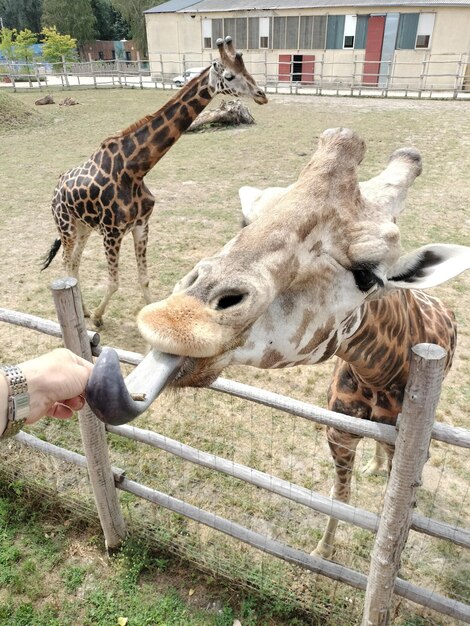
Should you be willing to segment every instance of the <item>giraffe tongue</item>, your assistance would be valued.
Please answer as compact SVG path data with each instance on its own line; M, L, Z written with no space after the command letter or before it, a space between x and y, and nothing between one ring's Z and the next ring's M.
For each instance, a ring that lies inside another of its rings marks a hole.
M107 424L116 425L124 424L134 419L144 412L177 374L186 357L170 355L153 350L149 352L139 365L124 380L121 373L118 355L112 348L104 348L96 362L86 388L86 399L90 407L100 420ZM131 394L141 396L142 399L134 399Z

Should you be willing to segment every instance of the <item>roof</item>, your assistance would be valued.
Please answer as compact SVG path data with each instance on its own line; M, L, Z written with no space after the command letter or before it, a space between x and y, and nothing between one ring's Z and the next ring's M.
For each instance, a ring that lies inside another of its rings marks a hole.
M199 4L199 0L169 0L169 1L154 7L143 12L146 13L171 13L180 11L185 9L195 4Z
M410 7L425 8L445 6L451 7L457 6L470 8L470 0L198 0L171 0L146 11L146 13L164 13L181 12L200 13L237 11L304 8L371 7Z

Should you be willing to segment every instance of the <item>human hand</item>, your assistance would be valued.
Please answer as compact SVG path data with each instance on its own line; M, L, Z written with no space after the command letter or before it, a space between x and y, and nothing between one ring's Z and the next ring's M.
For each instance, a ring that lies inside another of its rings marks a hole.
M59 348L34 359L18 364L22 371L27 381L30 398L30 415L26 421L30 425L43 416L49 416L64 419L71 417L74 411L79 410L83 407L85 400L83 395L85 387L93 367L92 363L83 359L67 349Z

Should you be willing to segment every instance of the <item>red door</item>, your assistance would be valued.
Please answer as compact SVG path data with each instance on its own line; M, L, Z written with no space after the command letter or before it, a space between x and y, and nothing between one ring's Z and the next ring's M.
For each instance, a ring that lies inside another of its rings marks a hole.
M366 43L363 79L363 84L368 84L377 85L379 76L380 65L382 50L383 38L385 26L385 16L371 16L368 21L368 27Z
M289 82L291 79L291 55L283 54L279 54L279 73L278 80L280 81Z
M311 55L303 55L302 60L302 74L301 79L302 83L314 83L314 74L315 56Z

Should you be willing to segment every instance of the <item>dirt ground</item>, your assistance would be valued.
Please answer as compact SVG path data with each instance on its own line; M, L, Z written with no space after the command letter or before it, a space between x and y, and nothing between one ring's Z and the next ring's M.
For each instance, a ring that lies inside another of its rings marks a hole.
M425 169L411 190L406 211L400 222L404 251L435 241L470 245L470 215L468 207L468 172L470 168L470 118L466 102L395 100L302 96L272 96L266 107L249 106L257 124L253 126L184 136L145 178L157 201L150 228L149 259L152 292L156 300L167 297L174 283L201 258L213 254L239 230L240 216L237 189L244 184L262 187L292 183L314 150L319 134L327 127L344 126L352 128L365 138L369 150L359 172L362 180L375 175L385 166L392 150L409 144L420 149ZM61 172L84 161L104 138L155 109L168 99L168 92L90 90L67 93L81 102L76 107L42 107L43 122L18 129L0 129L0 236L4 270L0 276L1 306L53 319L55 315L49 289L52 281L63 274L59 259L46 272L39 272L40 261L57 235L49 209L52 191ZM190 392L165 397L135 425L154 428L162 434L328 494L334 474L322 429L308 422L207 391ZM194 469L157 451L138 452L133 444L112 439L112 462L128 469L130 477L180 497L310 552L325 523L324 517L291 504L200 468ZM468 454L434 443L419 501L420 512L463 526L469 526ZM453 368L446 381L438 411L438 419L452 425L470 428L470 272L432 291L454 308L459 324L459 343ZM404 557L403 575L421 585L469 602L468 560L460 549L448 548L441 542L413 535ZM101 331L102 343L140 352L146 349L133 321L143 302L138 289L131 237L126 238L121 255L121 289L112 299ZM328 381L334 363L281 371L264 371L238 367L230 368L224 376L325 406ZM190 523L148 511L145 505L130 503L129 508L168 526L168 532L189 536L189 553L208 551L221 569L271 569L261 557ZM83 297L92 307L98 303L105 287L106 267L100 236L92 235L85 251L81 271ZM341 525L336 560L365 571L372 539L367 533ZM12 361L30 356L54 343L2 324L0 359ZM352 503L375 511L379 509L384 477L368 479L356 471ZM78 437L52 423L39 425L34 431L42 436L80 448ZM357 466L364 464L373 452L371 442L361 444ZM25 92L14 97L30 106L35 95Z

